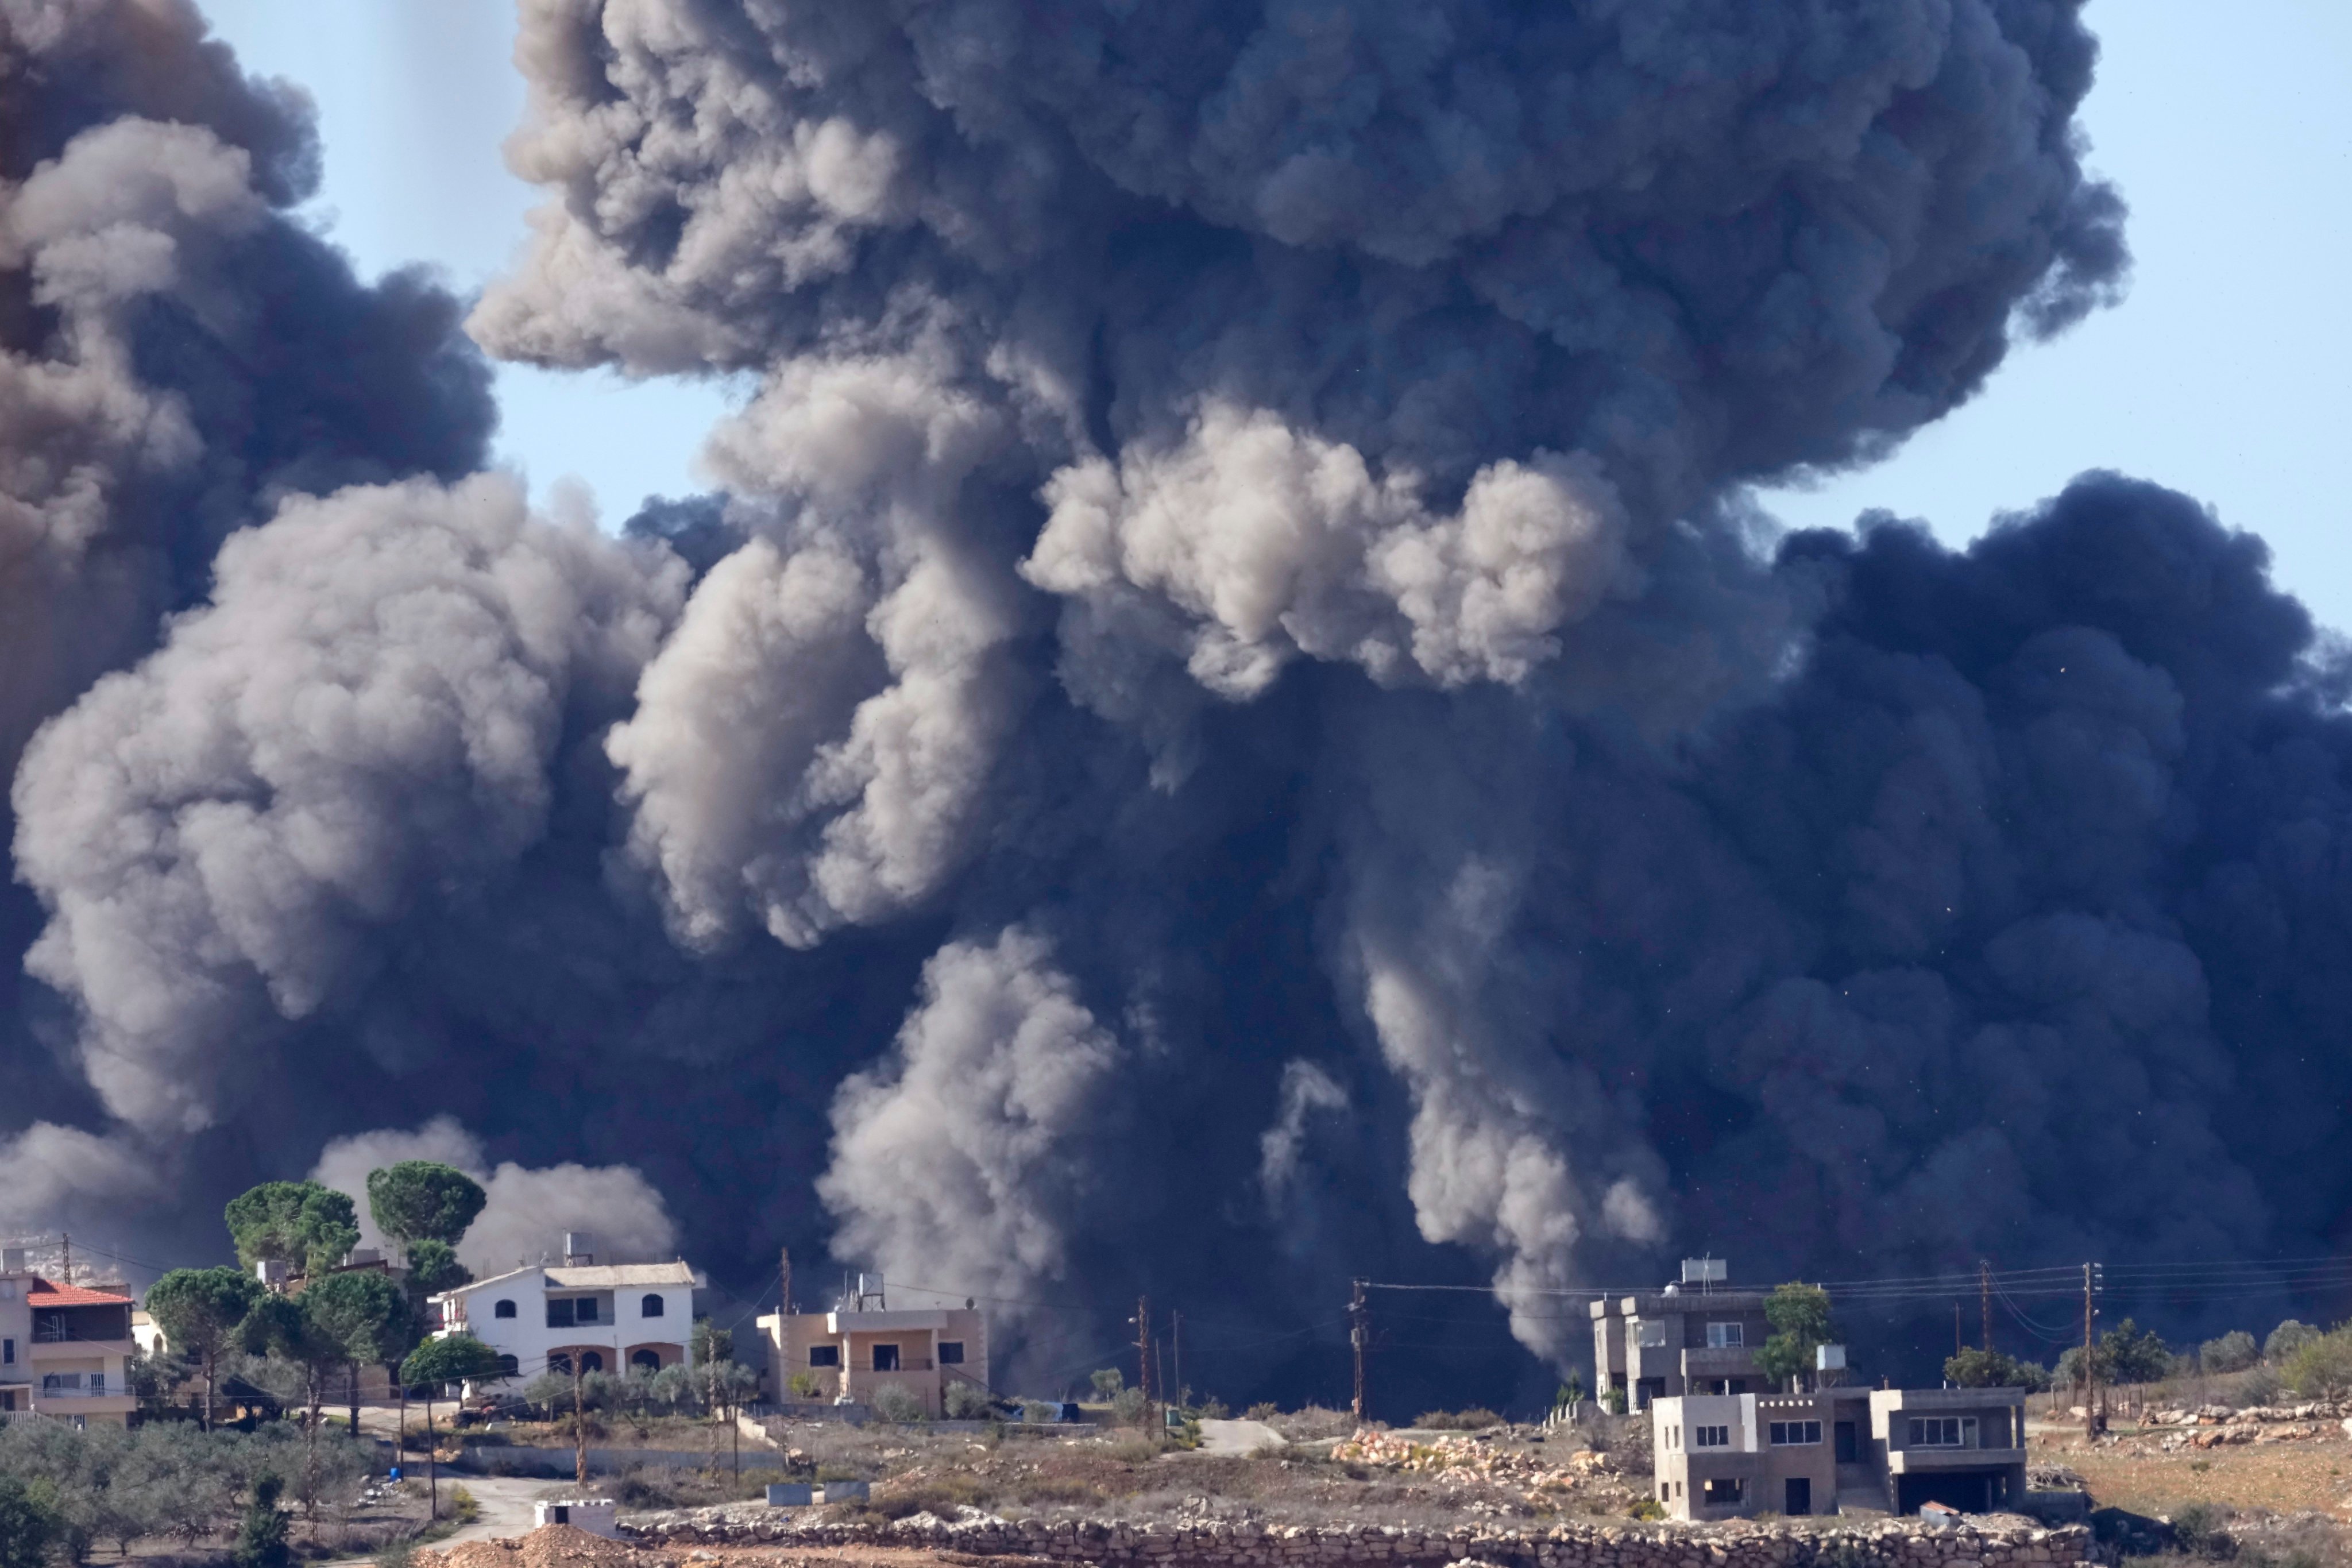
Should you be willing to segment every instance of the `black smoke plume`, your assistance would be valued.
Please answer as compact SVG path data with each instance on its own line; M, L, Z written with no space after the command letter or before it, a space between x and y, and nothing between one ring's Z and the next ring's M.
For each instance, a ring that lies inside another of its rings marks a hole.
M1204 1380L1229 1394L1334 1393L1348 1276L1490 1284L1522 1346L1572 1363L1583 1320L1549 1290L1654 1279L1683 1249L1727 1252L1746 1280L2116 1258L2252 1258L2326 1248L2345 1196L2325 1157L2347 1089L2332 1038L2346 826L2340 662L2242 535L2168 491L2096 475L1957 553L1900 522L1775 541L1746 483L1874 458L1977 391L2016 339L2058 331L2121 288L2121 205L2078 162L2095 46L2063 0L1706 5L937 3L527 0L519 54L532 103L510 156L551 192L524 262L471 309L472 337L499 355L647 374L752 373L761 391L709 444L722 494L650 509L616 539L530 510L481 460L485 384L444 297L413 279L364 289L284 213L312 161L299 103L245 81L179 5L0 3L14 141L0 206L7 376L113 378L62 416L95 478L8 456L9 558L67 581L76 526L135 564L89 648L57 632L8 677L31 742L15 780L16 866L42 912L6 1049L46 1086L7 1115L0 1208L24 1225L101 1222L152 1252L209 1246L208 1212L245 1181L429 1152L509 1185L488 1252L604 1214L633 1248L681 1246L751 1296L779 1244L1000 1305L1037 1384L1093 1364L1139 1290L1185 1310ZM1392 1397L1549 1384L1489 1322L1437 1326ZM310 292L260 289L254 248L303 258ZM355 341L378 345L381 372L325 384L312 372ZM2157 1302L2189 1331L2233 1308Z

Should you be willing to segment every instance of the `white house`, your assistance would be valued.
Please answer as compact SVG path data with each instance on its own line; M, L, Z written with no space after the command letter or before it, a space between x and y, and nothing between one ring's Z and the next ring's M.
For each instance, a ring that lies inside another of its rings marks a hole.
M695 1273L684 1261L654 1264L533 1266L430 1297L429 1307L438 1313L437 1336L468 1331L500 1355L509 1376L527 1381L549 1371L624 1373L633 1368L654 1370L688 1362L692 1329Z

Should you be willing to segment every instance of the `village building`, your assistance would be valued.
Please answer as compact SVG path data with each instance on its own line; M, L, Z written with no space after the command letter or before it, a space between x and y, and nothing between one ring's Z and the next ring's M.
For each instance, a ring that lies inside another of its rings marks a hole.
M1734 1395L1765 1388L1753 1356L1770 1331L1764 1310L1767 1293L1727 1289L1725 1265L1718 1258L1685 1260L1683 1281L1658 1290L1595 1300L1589 1308L1593 1325L1597 1394L1626 1413L1642 1411L1657 1399L1697 1394Z
M1671 1519L1712 1521L1772 1511L1788 1517L1833 1513L1854 1508L1913 1514L1930 1502L1971 1514L2017 1510L2025 1500L2024 1395L2022 1389L1879 1389L1832 1387L1802 1394L1688 1394L1651 1400L1655 1497Z
M23 1252L12 1248L0 1255L0 1421L26 1413L65 1421L76 1426L126 1424L136 1405L128 1382L128 1363L135 1352L131 1331L131 1299L122 1292L57 1283L28 1269Z
M990 1391L985 1318L968 1299L961 1307L888 1308L879 1276L867 1275L829 1311L771 1313L755 1320L769 1342L769 1388L773 1400L871 1405L886 1388L898 1388L914 1396L932 1419L945 1415L946 1389L961 1382L984 1394Z
M526 1382L543 1373L654 1372L689 1363L697 1275L686 1262L599 1264L568 1240L565 1264L526 1267L433 1296L428 1300L437 1336L470 1331L499 1356L506 1378Z

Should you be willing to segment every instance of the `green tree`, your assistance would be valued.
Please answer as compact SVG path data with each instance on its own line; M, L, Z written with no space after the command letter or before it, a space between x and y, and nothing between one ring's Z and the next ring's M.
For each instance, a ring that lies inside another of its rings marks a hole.
M228 1203L223 1214L241 1262L248 1268L264 1259L282 1262L293 1272L322 1274L343 1260L359 1240L355 1206L349 1196L310 1181L264 1183Z
M472 1335L460 1333L428 1339L408 1356L401 1367L400 1376L404 1388L421 1386L425 1389L427 1409L428 1473L431 1518L438 1520L437 1469L437 1444L434 1429L433 1403L442 1385L499 1377L504 1372L498 1353Z
M418 1341L415 1320L407 1293L385 1276L369 1269L335 1273L306 1288L299 1300L320 1333L337 1346L351 1378L351 1421L353 1433L358 1431L359 1371L362 1364L392 1364L404 1358Z
M2015 1387L2036 1391L2049 1386L2051 1373L2038 1363L2018 1360L2000 1352L1969 1348L1945 1361L1944 1374L1948 1381L1959 1387Z
M277 1507L284 1484L276 1475L264 1474L253 1484L251 1503L241 1520L231 1557L236 1568L289 1568L291 1561L287 1516Z
M2115 1383L2133 1384L2162 1381L2171 1373L2172 1352L2155 1332L2138 1331L2134 1320L2127 1318L2099 1339L2104 1360L2102 1374Z
M173 1352L189 1358L202 1367L205 1386L201 1425L206 1432L212 1428L220 1352L234 1347L239 1328L263 1292L253 1278L234 1268L175 1269L160 1278L145 1296L145 1309L164 1335Z
M1090 1381L1097 1400L1106 1403L1114 1402L1125 1386L1123 1373L1117 1366L1097 1370L1090 1374Z
M471 1177L449 1165L420 1160L404 1162L371 1172L366 1183L370 1210L379 1230L405 1247L416 1241L432 1240L454 1248L486 1204L486 1193Z
M2334 1400L2352 1392L2352 1324L2303 1341L2289 1357L2282 1372L2289 1384L2305 1398Z
M457 1260L453 1247L434 1237L411 1241L404 1249L407 1266L407 1283L415 1301L420 1306L425 1299L471 1282L473 1276Z
M1755 1359L1759 1371L1776 1383L1794 1390L1804 1374L1814 1371L1817 1347L1835 1342L1828 1293L1819 1286L1790 1282L1777 1288L1766 1300L1765 1314L1774 1331L1758 1351Z
M2263 1351L2263 1359L2274 1365L2282 1366L2305 1344L2321 1337L2321 1331L2312 1325L2290 1318L2281 1322L2264 1341Z
M50 1548L63 1536L63 1521L58 1510L54 1485L40 1478L28 1481L11 1475L0 1475L0 1568L43 1568Z
M2243 1331L2231 1331L2204 1343L2199 1348L2198 1358L2200 1368L2208 1373L2228 1373L2244 1370L2255 1364L2260 1358L2260 1350L2251 1333Z
M305 1458L301 1500L306 1512L315 1512L317 1495L317 1439L327 1373L347 1361L341 1342L311 1310L308 1289L299 1297L268 1294L258 1300L239 1331L243 1348L248 1354L267 1356L297 1371L305 1408Z

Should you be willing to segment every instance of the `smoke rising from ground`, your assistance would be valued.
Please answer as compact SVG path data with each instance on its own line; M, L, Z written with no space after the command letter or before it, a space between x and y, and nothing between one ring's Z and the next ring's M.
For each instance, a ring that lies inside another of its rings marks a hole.
M467 318L491 353L557 365L758 378L706 453L721 494L650 509L613 542L480 474L481 367L446 335L456 307L415 281L340 286L276 315L247 293L255 246L334 259L279 216L310 155L299 104L242 82L175 6L0 3L0 59L48 61L24 120L47 137L0 190L0 405L59 410L0 422L9 595L112 594L106 616L16 618L7 712L49 722L16 774L16 864L45 920L7 1051L43 1066L0 1162L28 1215L124 1213L139 1183L352 1170L380 1148L432 1151L488 1175L499 1215L468 1260L505 1268L565 1226L690 1253L756 1280L781 1243L949 1289L1118 1311L1140 1287L1303 1334L1351 1274L1491 1281L1521 1344L1570 1359L1580 1335L1546 1289L1650 1278L1682 1247L1730 1251L1744 1279L2032 1263L2104 1249L2217 1258L2328 1247L2345 1193L2315 1162L2347 1085L2327 1038L2347 815L2339 656L2268 583L2263 547L2166 490L2096 474L1959 552L1900 522L1781 540L1740 500L1744 482L1867 458L1971 395L2011 349L2116 297L2126 267L2119 198L2084 174L2075 121L2095 47L2063 0L1931 0L1868 5L1187 5L526 0L518 58L532 91L513 161L550 190L524 259ZM278 360L140 355L150 318L200 343L373 332L408 356L367 383L359 445L300 367L200 394L164 371ZM155 100L100 26L132 16L188 60L189 108ZM205 423L233 405L302 448L260 460ZM1291 1350L1255 1349L1221 1375L1305 1393ZM1431 1380L1517 1364L1470 1352Z

